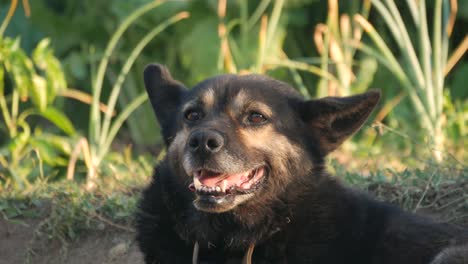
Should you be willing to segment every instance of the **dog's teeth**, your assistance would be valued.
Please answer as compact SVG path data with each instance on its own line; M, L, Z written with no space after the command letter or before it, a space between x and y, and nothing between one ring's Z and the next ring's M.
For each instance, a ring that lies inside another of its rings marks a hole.
M221 188L220 188L223 193L227 192L226 191L227 185L227 180L223 180L222 183L222 184Z
M194 185L197 190L201 189L202 184L198 178L196 177L194 177L193 181Z
M217 186L215 188L216 192L221 192L221 187Z

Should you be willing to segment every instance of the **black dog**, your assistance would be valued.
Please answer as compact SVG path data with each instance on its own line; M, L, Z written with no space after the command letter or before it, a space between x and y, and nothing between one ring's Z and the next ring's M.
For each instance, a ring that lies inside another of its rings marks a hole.
M189 90L173 79L165 66L149 65L144 71L144 78L149 97L162 128L162 133L168 150L165 160L157 167L152 183L144 192L137 216L137 240L147 263L305 263L337 264L342 263L408 264L431 263L468 263L468 254L463 244L468 243L468 230L434 222L372 199L360 192L348 189L324 170L324 157L361 127L379 100L380 94L375 91L344 98L331 97L306 101L292 88L286 84L264 76L256 75L239 76L223 75L206 80Z

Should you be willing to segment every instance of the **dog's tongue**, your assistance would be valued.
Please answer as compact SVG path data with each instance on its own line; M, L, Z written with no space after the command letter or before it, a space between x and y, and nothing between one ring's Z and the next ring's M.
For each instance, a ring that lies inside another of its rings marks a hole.
M244 182L250 180L248 179L249 173L250 172L246 172L234 174L225 174L212 172L210 171L203 170L198 172L197 171L194 175L200 182L200 183L206 186L213 187L218 186L222 183L220 182L226 181L226 186L230 186Z

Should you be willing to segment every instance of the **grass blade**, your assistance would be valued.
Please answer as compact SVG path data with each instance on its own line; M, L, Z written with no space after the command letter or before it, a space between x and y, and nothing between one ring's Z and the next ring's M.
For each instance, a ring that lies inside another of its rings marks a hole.
M391 51L382 38L371 24L361 16L357 14L354 18L355 18L356 22L361 25L368 34L383 56L388 62L391 71L393 69L396 76L400 81L403 80L402 85L406 88L411 99L414 105L415 109L421 117L422 122L423 126L427 128L430 133L433 134L433 128L432 123L422 102L419 97L418 97L414 88L414 84L411 83L403 70Z
M268 6L270 4L271 0L262 0L252 15L248 20L247 25L247 30L249 30L257 23Z
M394 1L392 0L386 0L389 9L392 14L401 33L401 36L395 36L395 38L402 37L403 41L403 47L401 51L406 55L404 57L412 67L408 67L416 82L418 89L424 89L425 87L424 78L420 63L419 62L413 45L410 39L404 23L402 19L401 15Z
M384 20L392 34L394 38L394 39L400 48L404 47L403 46L402 39L398 37L402 34L401 33L395 21L392 16L388 10L382 2L378 0L372 0L372 3Z
M442 102L442 94L438 91L443 89L443 79L442 60L441 62L442 57L441 52L442 54L442 0L436 0L434 6L434 15L433 34L433 38L432 42L433 46L433 82L437 90L436 105L439 106Z
M411 0L406 0L407 4L413 19L413 20L417 27L421 26L420 25L425 23L425 19L423 19L419 10L417 5L418 5L417 1ZM423 0L424 1L419 1L419 5L423 4L425 7L425 1ZM426 22L427 24L427 21Z
M305 63L292 60L279 60L277 61L271 61L267 63L271 66L276 66L290 68L305 71L310 72L328 80L339 83L335 76L334 76L327 71L324 71L319 67Z
M273 10L268 25L266 39L266 50L268 50L274 37L277 27L282 11L284 4L284 0L276 0L274 3Z
M123 124L130 114L135 110L148 99L146 92L144 92L137 97L128 105L125 108L116 118L111 127L108 135L104 144L100 147L97 159L100 162L108 151L109 148L113 140L117 134Z
M426 99L428 103L428 109L432 119L435 120L436 118L436 111L434 93L434 88L432 79L431 66L431 60L430 56L431 52L431 48L426 15L426 8L425 1L419 1L419 16L421 20L419 25L418 30L420 49L420 56L422 63L426 87Z
M241 0L239 1L240 5L240 21L241 41L241 46L244 50L245 49L247 44L248 38L248 1L246 0ZM226 0L219 0L220 2L223 1L228 1Z

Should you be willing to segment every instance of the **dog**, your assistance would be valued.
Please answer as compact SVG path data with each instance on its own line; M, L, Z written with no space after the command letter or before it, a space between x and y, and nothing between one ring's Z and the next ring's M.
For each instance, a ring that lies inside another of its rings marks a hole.
M380 100L380 92L374 91L347 97L329 97L307 100L287 84L262 75L221 75L205 80L190 89L172 78L167 68L161 65L151 64L144 69L144 81L150 100L160 125L167 151L166 157L156 168L152 181L143 193L136 217L137 241L147 263L312 263L329 264L348 263L371 264L468 263L468 254L465 246L468 241L468 229L436 222L375 200L364 193L347 187L326 172L324 162L326 155L335 149L362 126Z

